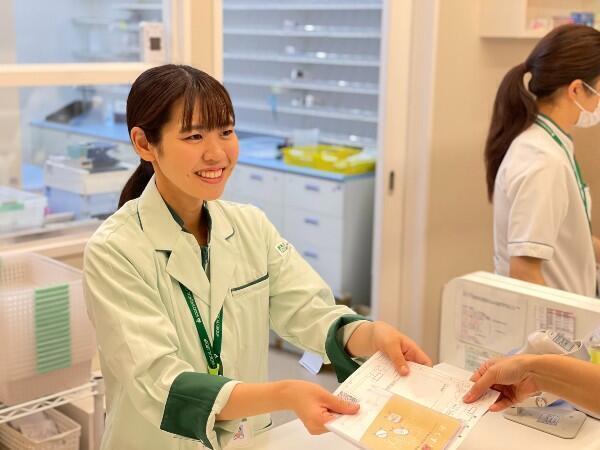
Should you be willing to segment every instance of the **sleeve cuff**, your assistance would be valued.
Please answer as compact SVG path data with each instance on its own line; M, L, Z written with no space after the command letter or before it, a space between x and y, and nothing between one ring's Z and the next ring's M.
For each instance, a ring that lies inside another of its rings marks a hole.
M216 417L223 409L228 402L231 394L235 387L242 382L231 380L226 383L221 389L217 395L210 415L207 422L206 431L210 441L217 444L216 448L224 448L238 431L241 423L241 419L216 422Z
M525 256L548 260L552 258L554 252L554 248L547 244L535 242L513 242L508 244L508 254L511 256Z
M225 377L193 372L183 372L176 377L171 386L166 403L160 428L161 430L198 441L211 450L218 450L220 447L214 427L216 414L220 412L226 404L233 389L237 383Z
M350 338L354 332L359 326L368 321L366 320L358 320L340 327L337 331L337 339L342 343L345 348Z
M338 339L338 330L349 324L360 321L369 321L365 317L358 315L345 315L338 318L330 327L327 336L325 347L327 355L333 365L339 382L342 382L352 374L359 366L345 350L346 342ZM354 330L349 330L348 339Z

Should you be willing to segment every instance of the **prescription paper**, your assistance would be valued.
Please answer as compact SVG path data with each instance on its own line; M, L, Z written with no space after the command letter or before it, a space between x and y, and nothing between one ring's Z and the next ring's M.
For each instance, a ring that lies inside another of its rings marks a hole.
M365 441L367 432L374 434L371 426L393 394L412 401L458 420L462 423L462 427L449 444L443 448L452 450L457 448L464 440L469 432L498 397L498 392L490 390L478 401L467 405L461 399L469 390L473 383L432 368L409 362L410 372L408 376L402 377L397 373L390 360L380 352L374 355L343 383L333 393L351 402L358 402L361 407L357 414L340 416L327 424L328 428L360 447L365 448L378 449L372 445L368 447L360 443ZM386 437L380 437L380 441L386 441L391 436L398 438L388 433ZM382 448L408 448L399 446L395 447L380 447ZM368 442L374 442L370 437ZM403 423L398 421L399 427Z

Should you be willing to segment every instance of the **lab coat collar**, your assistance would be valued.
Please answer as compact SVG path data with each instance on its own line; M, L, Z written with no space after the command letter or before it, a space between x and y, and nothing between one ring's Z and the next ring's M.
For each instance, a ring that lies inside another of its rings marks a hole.
M210 271L211 279L210 283L202 268L199 246L195 242L189 233L185 232L173 217L158 190L153 176L140 197L137 204L138 216L142 229L154 246L156 251L163 251L168 252L167 272L180 283L184 285L193 292L198 299L211 306L211 324L215 320L230 288L237 258L237 251L233 242L235 233L231 222L218 202L206 202L212 221L210 249Z
M563 143L567 148L572 155L574 150L572 137L568 134L549 117L544 114L539 113L537 117L550 127Z
M159 192L155 182L155 178L153 175L142 193L138 201L137 208L138 218L142 229L154 246L156 251L173 251L177 245L177 242L182 231L181 227L173 217Z
M155 183L155 177L153 176L144 190L138 201L137 210L140 223L142 229L154 245L156 250L169 251L173 251L180 235L182 231L182 227L174 218L158 190ZM234 229L229 219L221 207L215 201L207 202L208 210L210 214L212 224L211 231L211 238L227 240L234 235Z

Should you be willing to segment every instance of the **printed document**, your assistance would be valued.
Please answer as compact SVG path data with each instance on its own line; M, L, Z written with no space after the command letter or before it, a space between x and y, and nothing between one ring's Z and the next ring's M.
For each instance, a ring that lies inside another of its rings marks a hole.
M357 415L342 415L326 424L329 429L361 448L376 450L454 450L462 443L468 433L498 397L498 392L490 390L479 400L471 404L465 404L462 399L473 383L436 369L409 362L410 375L400 376L389 359L379 351L367 361L333 392L348 401L361 404Z

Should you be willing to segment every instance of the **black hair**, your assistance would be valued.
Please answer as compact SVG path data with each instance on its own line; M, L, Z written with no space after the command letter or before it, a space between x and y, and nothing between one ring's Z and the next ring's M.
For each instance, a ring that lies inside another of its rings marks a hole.
M189 131L194 125L199 125L208 131L229 126L235 124L235 116L230 96L222 84L207 73L186 65L167 64L146 70L135 80L128 95L126 113L129 134L134 127L141 128L150 144L160 145L163 126L170 120L174 104L181 99L183 100L182 131ZM119 207L130 200L139 197L153 175L154 171L151 163L141 160L139 165L127 182L120 195ZM194 112L199 104L202 124L192 124Z

